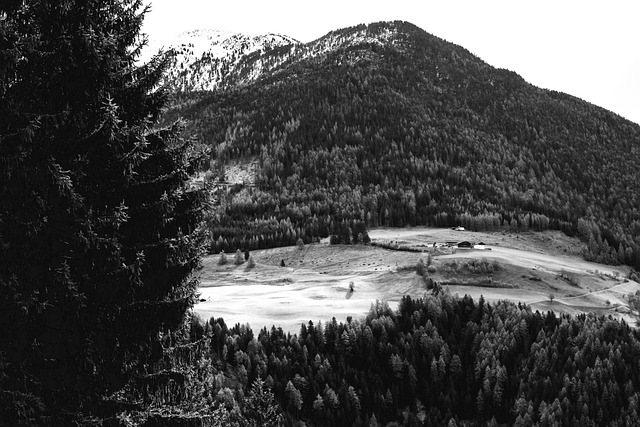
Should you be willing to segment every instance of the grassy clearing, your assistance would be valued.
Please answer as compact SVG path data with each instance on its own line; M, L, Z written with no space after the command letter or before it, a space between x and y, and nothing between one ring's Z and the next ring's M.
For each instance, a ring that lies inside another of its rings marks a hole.
M301 251L296 246L251 252L254 266L234 265L233 254L227 254L227 263L220 265L218 255L204 258L204 267L200 273L202 300L194 309L204 317L221 316L231 324L248 322L255 328L277 325L290 332L298 332L301 323L364 315L375 300L386 300L393 306L398 303L403 295L422 296L427 291L424 276L444 285L445 290L462 295L483 296L490 301L505 299L524 302L536 309L577 313L589 311L606 313L633 322L625 295L640 289L640 283L623 279L629 273L623 268L589 263L574 255L569 256L551 245L552 250L545 252L541 243L552 237L547 233L541 237L529 233L515 237L466 232L459 236L465 240L484 243L493 250L458 250L455 254L445 248L433 248L433 241L443 242L453 238L455 232L448 230L414 228L399 230L374 230L370 233L375 241L379 233L387 241L401 241L403 245L421 244L426 248L426 252L408 252L373 246L355 246L319 244L306 245ZM553 240L567 247L575 244L569 237L553 236ZM421 262L423 278L416 273ZM400 233L398 238L390 237L391 232ZM553 303L548 299L551 292L554 296Z

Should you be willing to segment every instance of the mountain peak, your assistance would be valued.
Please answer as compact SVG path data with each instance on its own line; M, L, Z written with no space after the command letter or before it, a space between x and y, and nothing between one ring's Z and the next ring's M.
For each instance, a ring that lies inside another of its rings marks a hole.
M298 41L290 37L272 33L262 34L248 34L212 29L197 29L180 33L172 40L166 43L163 48L171 52L171 64L167 73L164 78L164 84L170 89L176 91L188 91L213 90L231 84L238 84L237 75L243 75L249 81L255 79L261 72L262 64L255 61L248 63L246 58L258 56L278 47L300 45ZM248 66L258 69L247 70Z
M172 62L163 82L171 91L207 91L252 82L260 77L279 70L283 64L290 64L298 60L323 58L332 53L348 50L352 52L346 61L357 62L372 55L374 51L387 49L419 59L414 55L436 57L455 48L452 55L465 61L478 59L461 47L455 46L426 32L413 24L403 21L384 21L368 24L362 24L332 31L309 43L303 44L290 37L274 33L251 34L211 29L198 29L180 33L164 46L172 53Z
M331 31L324 36L309 44L309 46L313 45L313 50L334 49L339 46L343 47L363 44L384 45L398 39L399 34L405 33L407 28L418 28L409 23L402 21L384 21L368 24L362 24Z

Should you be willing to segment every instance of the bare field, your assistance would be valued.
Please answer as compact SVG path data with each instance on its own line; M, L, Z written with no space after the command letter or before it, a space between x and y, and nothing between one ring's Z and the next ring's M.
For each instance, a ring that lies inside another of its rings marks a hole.
M228 324L249 323L254 330L274 325L292 333L298 333L301 323L327 321L333 317L342 322L349 316L359 317L366 314L374 300L385 300L394 308L404 294L419 297L427 292L421 279L414 270L421 257L426 262L429 253L399 251L370 246L333 246L322 243L307 246L302 250L292 247L251 252L257 264L250 270L245 265L233 265L233 256L227 255L230 264L218 265L219 255L205 257L201 273L201 301L193 309L204 318L223 317ZM369 233L374 242L392 242L429 252L434 242L461 241L484 242L487 250L459 249L453 253L432 256L431 276L453 294L468 294L477 299L482 294L487 301L507 300L526 303L539 310L552 310L574 314L589 312L608 314L632 322L636 319L629 314L625 295L640 289L640 283L625 280L629 268L608 266L587 262L578 255L582 248L579 242L558 232L526 233L479 233L430 228L410 228L406 229L376 229Z

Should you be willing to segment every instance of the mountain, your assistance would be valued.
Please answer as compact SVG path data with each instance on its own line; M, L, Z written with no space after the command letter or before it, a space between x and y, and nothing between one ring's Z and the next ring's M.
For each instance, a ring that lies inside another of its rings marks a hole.
M232 84L246 83L251 81L276 64L266 64L254 59L263 52L282 46L295 46L301 44L289 37L274 34L250 35L214 30L195 30L179 34L172 40L166 43L164 49L170 52L171 62L163 81L171 91L195 91L212 90ZM243 75L242 80L236 77Z
M402 226L423 224L442 226L463 225L472 229L558 229L580 237L588 243L587 259L640 266L640 173L640 126L603 109L566 94L536 88L511 71L494 68L465 49L442 40L407 22L385 22L336 30L311 43L284 45L246 55L226 81L235 82L210 92L177 92L175 106L166 113L167 120L183 115L190 123L189 129L201 143L213 146L214 176L223 176L226 165L253 164L255 186L234 186L211 224L212 251L272 246L329 235L344 243L366 239L366 228L374 226ZM247 74L253 64L263 64L261 74Z

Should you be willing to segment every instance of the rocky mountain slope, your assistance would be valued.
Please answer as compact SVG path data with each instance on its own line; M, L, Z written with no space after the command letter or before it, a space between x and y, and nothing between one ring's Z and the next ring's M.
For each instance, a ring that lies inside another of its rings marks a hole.
M271 69L278 64L270 63L263 63L260 59L263 53L282 46L297 46L301 44L290 37L274 34L250 35L214 30L194 30L179 34L176 38L166 43L163 49L171 52L171 63L163 82L173 91L208 91L234 84L250 82L263 73Z
M366 43L382 46L386 43L395 43L394 31L390 29L373 35L363 25L352 32L334 31L312 43L304 44L288 36L273 34L252 35L207 29L194 30L181 33L161 46L146 49L146 53L160 49L171 52L171 63L163 81L171 91L178 92L209 91L241 84L246 84L275 71L284 64L311 58L324 58L335 49Z

